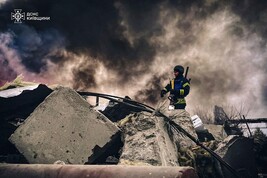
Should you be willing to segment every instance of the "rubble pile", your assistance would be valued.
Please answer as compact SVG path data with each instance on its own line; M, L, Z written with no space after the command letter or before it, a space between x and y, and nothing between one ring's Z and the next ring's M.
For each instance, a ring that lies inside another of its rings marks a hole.
M151 167L156 166L185 166L185 172L196 170L199 177L229 177L233 175L206 151L185 135L172 128L169 122L174 122L208 148L214 151L236 169L238 173L244 177L257 175L253 153L253 142L249 139L242 136L229 136L232 132L230 126L226 132L228 117L221 107L215 107L215 115L216 125L199 123L196 129L190 114L184 110L167 110L165 105L157 109L169 117L170 121L154 113L147 112L142 110L142 104L135 108L122 103L135 104L127 97L120 99L121 103L111 101L104 111L99 111L89 104L85 98L70 88L60 87L53 90L43 85L37 85L32 88L9 89L0 92L0 129L0 162L12 163L57 164L76 164L80 165L89 164L118 164L122 166L134 165ZM23 159L14 159L12 155L18 156Z

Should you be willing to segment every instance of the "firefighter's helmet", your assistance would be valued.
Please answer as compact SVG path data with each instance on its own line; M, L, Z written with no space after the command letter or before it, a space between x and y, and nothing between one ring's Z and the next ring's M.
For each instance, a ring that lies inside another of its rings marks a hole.
M174 71L177 71L182 74L184 73L184 67L180 65L178 65L174 67Z

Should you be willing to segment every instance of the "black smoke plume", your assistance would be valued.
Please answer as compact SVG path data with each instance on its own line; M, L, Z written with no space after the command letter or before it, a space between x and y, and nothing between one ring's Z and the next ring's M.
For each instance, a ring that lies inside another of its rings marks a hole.
M127 19L129 27L133 33L143 33L139 38L135 40L134 44L130 44L126 36L124 35L125 27L120 25L122 20L119 11L116 7L116 1L105 0L103 1L94 0L90 1L82 0L78 2L73 0L62 1L55 1L49 0L44 2L33 0L28 1L10 0L0 7L3 13L1 15L1 31L11 30L15 34L14 43L14 47L18 50L21 55L22 62L29 71L39 73L41 69L45 70L46 64L46 55L49 55L49 59L55 63L70 59L64 57L52 54L52 50L61 47L66 47L67 50L76 54L82 53L102 61L106 67L122 74L119 82L124 82L137 75L141 72L145 72L147 67L142 67L144 62L148 67L153 60L155 53L155 49L149 44L148 40L154 31L150 28L155 25L156 21L153 16L156 15L156 4L149 2L146 3L130 1L125 3L125 10L128 12ZM25 21L25 25L13 25L10 20L10 14L15 8L19 8L26 12L37 12L41 15L51 17L51 21L43 22L37 22ZM83 76L86 78L79 78L85 83L87 82L86 75ZM91 72L88 72L89 77L94 77ZM37 39L35 33L40 34ZM85 72L93 69L87 69ZM145 13L138 13L142 11ZM59 44L60 46L54 46ZM80 84L74 84L75 86Z
M259 107L266 108L266 85L261 84L266 81L267 67L267 25L267 2L263 0L236 0L230 1L208 0L145 0L141 1L131 0L122 1L118 0L77 0L42 1L32 0L8 0L0 5L0 85L24 71L38 81L38 77L48 79L65 76L64 84L70 81L73 88L86 90L103 88L103 92L114 91L119 88L120 92L126 95L131 95L135 98L153 104L157 102L160 89L168 82L167 78L171 78L172 67L178 64L190 67L191 87L191 93L188 97L189 102L200 105L217 104L237 101L241 98L254 101L253 105ZM23 21L23 24L16 24L9 18L14 9L21 9L25 12L38 12L40 16L51 16L51 21ZM64 81L59 78L55 82Z

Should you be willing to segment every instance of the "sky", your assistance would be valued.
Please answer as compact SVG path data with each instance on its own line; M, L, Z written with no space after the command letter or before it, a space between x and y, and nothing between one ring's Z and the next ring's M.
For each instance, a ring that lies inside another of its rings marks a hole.
M193 116L195 108L211 109L216 105L234 108L238 111L244 111L249 118L267 117L267 0L234 0L230 1L206 0L129 0L122 1L116 0L60 0L56 1L50 0L43 1L31 0L0 0L0 86L22 74L25 80L49 85L56 84L70 87L76 90L97 92L121 96L128 96L138 101L154 106L163 100L160 96L160 91L173 77L173 66L178 65L189 66L188 76L191 80L191 87L190 94L186 97L187 103L187 109ZM10 15L18 9L27 16L27 12L38 13L38 17L49 17L49 20L26 20L21 19L22 23L14 23Z

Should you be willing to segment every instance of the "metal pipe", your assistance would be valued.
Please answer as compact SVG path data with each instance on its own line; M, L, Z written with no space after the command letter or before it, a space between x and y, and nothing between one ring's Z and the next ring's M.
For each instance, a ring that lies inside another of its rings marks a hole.
M100 97L96 96L96 106L100 105L99 104L99 98Z
M178 167L156 166L133 166L111 165L64 165L34 164L0 164L0 178L164 178L196 178L198 177L194 169L190 167Z
M245 122L251 137L252 137L252 134L247 122L246 122ZM243 114L243 119L246 121L246 119L244 115Z
M229 123L246 123L244 122L251 123L267 123L267 118L257 118L253 119L247 119L243 120L245 119L240 119L228 120Z

